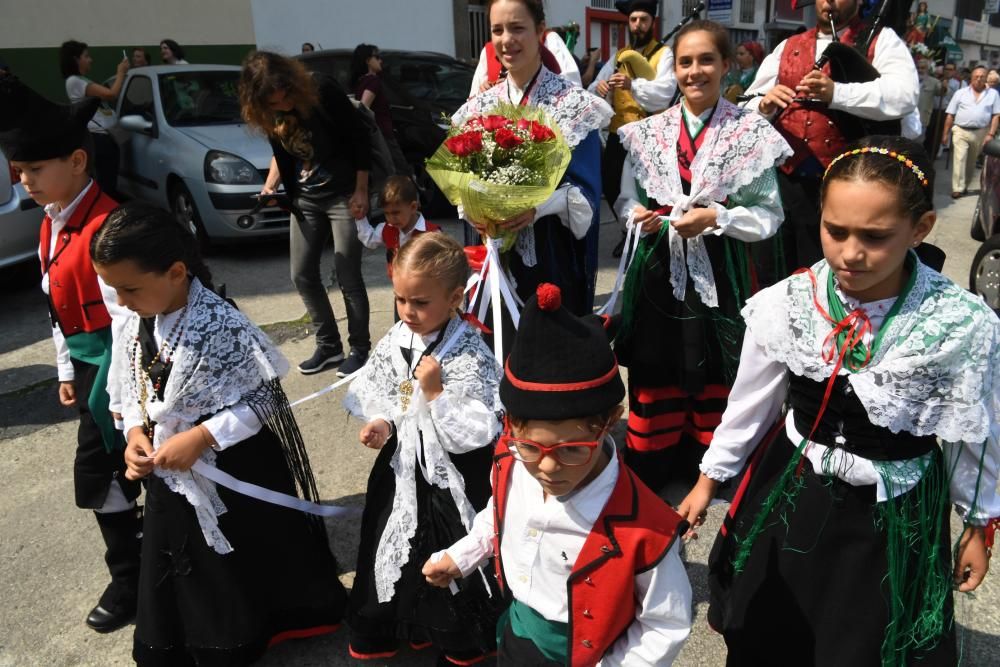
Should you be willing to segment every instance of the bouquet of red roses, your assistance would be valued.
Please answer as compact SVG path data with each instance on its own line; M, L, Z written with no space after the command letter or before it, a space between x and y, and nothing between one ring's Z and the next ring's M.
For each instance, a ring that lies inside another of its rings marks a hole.
M500 104L490 114L472 116L450 130L445 141L426 162L427 171L453 205L462 205L467 218L487 225L492 238L501 236L496 223L504 221L541 204L555 191L570 161L571 152L556 124L548 121L543 110L536 107ZM503 244L506 250L514 240L510 234Z

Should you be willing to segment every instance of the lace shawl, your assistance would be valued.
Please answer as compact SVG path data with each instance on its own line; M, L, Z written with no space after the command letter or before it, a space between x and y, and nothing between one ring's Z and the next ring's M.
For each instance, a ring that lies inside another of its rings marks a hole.
M725 208L722 202L792 155L792 150L782 136L762 117L721 99L705 131L705 138L691 165L690 195L685 195L678 169L677 146L682 119L681 105L676 105L664 112L623 126L618 132L637 180L649 196L664 206L672 206L674 218L697 205L715 208L721 215ZM689 274L703 303L711 307L718 306L718 297L710 260L702 237L698 236L685 240L671 226L668 232L671 255L671 281L675 298L683 300Z
M156 423L153 442L154 450L173 435L194 427L205 417L211 416L244 400L257 411L253 397L256 393L273 393L274 383L288 371L288 363L266 335L231 305L193 279L190 287L187 310L180 325L182 333L172 356L173 366L165 387L163 401L150 400L144 405L149 419ZM178 472L157 468L153 470L171 490L184 496L193 507L207 543L218 553L224 554L234 550L218 526L218 516L227 511L213 483L194 471ZM146 396L154 396L153 389L141 367L141 355L134 354L134 343L140 324L139 316L133 316L126 323L112 362L117 368L112 378L121 382L123 409L135 417L139 411L140 382L146 382ZM199 457L208 465L215 466L216 452L207 448ZM269 422L268 415L260 414L263 423Z
M991 427L1000 417L1000 322L981 300L918 261L915 283L896 316L888 322L881 343L867 366L847 377L873 424L898 432L903 430L918 436L934 435L948 442L982 443L991 438ZM785 364L791 372L820 382L829 378L835 364L823 362L820 350L824 339L832 328L813 305L813 287L807 275L798 273L750 298L742 313L749 332L771 360ZM827 284L829 268L824 260L812 267L820 286ZM826 289L817 290L819 303L828 310Z
M614 112L607 102L543 67L535 84L530 92L528 103L543 109L550 119L557 124L568 145L573 149L593 131L607 126ZM467 101L452 117L452 123L459 124L469 117L479 114L487 113L502 102L508 102L506 85L501 82ZM519 232L515 242L515 249L528 267L537 265L533 227L529 226Z
M430 405L419 392L418 383L413 380L414 394L408 410L402 411L399 388L401 382L411 375L411 367L392 340L394 331L406 325L400 322L376 345L361 375L351 384L344 401L345 408L354 416L367 421L379 417L392 421L397 431L397 447L390 464L395 474L395 491L391 512L377 547L374 566L377 594L380 602L391 600L402 568L410 558L411 539L415 536L418 521L416 479L418 469L429 484L449 490L466 530L470 529L476 513L465 493L465 481L447 454L462 453L490 445L499 433L500 422L495 413L500 410L499 394L500 369L490 349L475 330L455 317L448 323L442 338L444 346L461 327L458 337L441 358L443 393Z

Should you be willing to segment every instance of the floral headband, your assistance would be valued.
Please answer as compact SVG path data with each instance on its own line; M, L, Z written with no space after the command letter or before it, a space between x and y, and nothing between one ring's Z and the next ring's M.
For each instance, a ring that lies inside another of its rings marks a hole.
M845 152L839 155L830 162L824 174L824 181L830 171L837 162L844 158L865 153L872 153L884 155L901 163L911 170L920 182L924 188L928 187L929 183L923 170L918 167L911 159L904 155L886 148L874 147L863 147Z

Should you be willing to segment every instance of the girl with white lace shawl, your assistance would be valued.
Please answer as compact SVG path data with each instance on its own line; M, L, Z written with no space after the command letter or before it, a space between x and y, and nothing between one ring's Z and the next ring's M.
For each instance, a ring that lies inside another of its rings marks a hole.
M470 116L487 113L501 103L538 106L559 127L572 152L571 160L560 186L545 203L502 223L502 228L519 232L514 247L506 256L507 265L521 299L526 301L543 281L555 284L562 290L564 305L578 316L590 313L593 307L597 269L597 249L601 193L600 182L601 147L598 130L608 124L614 112L607 103L543 66L539 49L545 26L541 1L494 0L488 3L493 45L508 75L497 84L473 97L454 114L453 123L460 123ZM479 234L485 234L484 221L468 220L472 226L466 239L468 245L480 244ZM512 340L505 330L504 341Z
M620 219L629 219L643 233L626 277L622 312L614 346L621 364L629 368L629 406L626 461L655 492L674 479L690 485L697 476L697 465L722 412L735 371L743 330L738 311L757 284L749 244L772 237L784 219L773 169L791 153L786 141L764 120L720 98L721 79L728 69L730 46L725 28L708 21L691 21L679 32L674 46L675 70L684 100L666 112L622 127L618 133L627 152L620 197L615 204Z
M146 499L133 656L139 664L247 664L257 659L269 645L286 638L331 632L341 620L347 598L320 519L220 488L192 468L195 464L214 467L243 481L294 496L297 488L308 500L317 501L316 489L300 434L279 381L289 365L265 334L211 290L211 276L197 253L195 238L165 211L131 203L114 211L94 237L91 252L97 273L118 292L118 301L133 312L114 351L111 380L121 387L125 427L127 478L146 480Z
M456 594L427 585L420 571L428 556L465 536L476 513L484 507L490 495L489 479L493 444L501 429L498 394L500 370L492 352L475 329L457 315L469 269L462 247L446 234L424 234L405 243L392 262L392 282L400 320L376 346L361 374L351 385L344 404L351 414L367 422L359 437L363 445L380 450L369 477L355 580L349 601L350 655L364 660L394 655L401 639L421 648L433 644L448 659L466 665L494 651L498 596L491 577L470 577Z
M1000 458L1000 322L982 301L920 262L913 250L934 226L932 164L920 145L897 137L871 137L831 162L821 187L823 261L753 296L743 311L747 329L738 374L723 419L702 462L700 479L678 510L697 527L719 483L734 478L749 461L738 502L730 509L709 561L711 600L709 622L726 637L731 664L900 665L957 665L952 590L974 591L988 569L988 547L1000 508L996 487ZM951 562L949 519L953 503L965 526Z

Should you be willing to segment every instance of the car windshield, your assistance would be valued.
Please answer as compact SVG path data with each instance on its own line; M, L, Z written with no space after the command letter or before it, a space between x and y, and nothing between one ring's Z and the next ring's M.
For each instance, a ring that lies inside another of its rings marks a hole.
M175 126L183 126L242 123L238 95L238 71L190 71L163 75L159 76L159 83L164 115L168 124Z
M410 58L396 60L389 64L389 75L400 83L405 90L413 97L444 109L457 109L467 100L474 69L462 63L435 59Z

